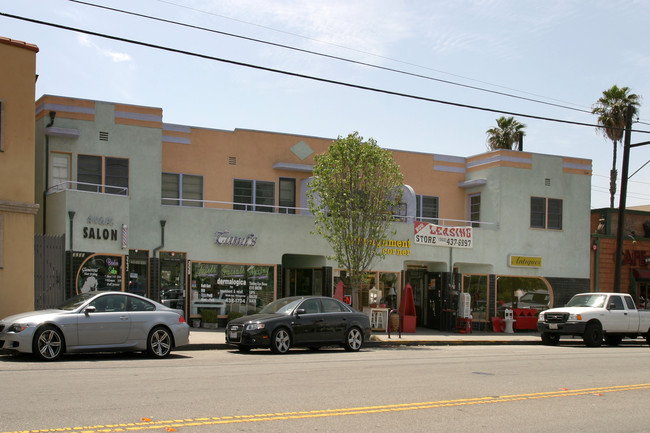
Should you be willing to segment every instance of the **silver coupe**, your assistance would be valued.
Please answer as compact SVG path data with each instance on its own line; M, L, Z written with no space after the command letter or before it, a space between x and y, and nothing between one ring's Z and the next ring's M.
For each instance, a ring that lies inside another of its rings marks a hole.
M155 358L163 358L169 355L172 349L189 343L189 327L184 318L182 311L170 308L144 297L124 292L108 292L104 291L83 293L66 301L63 305L55 309L30 312L10 316L0 321L0 351L31 353L43 360L52 361L59 359L64 353L121 351L143 351Z

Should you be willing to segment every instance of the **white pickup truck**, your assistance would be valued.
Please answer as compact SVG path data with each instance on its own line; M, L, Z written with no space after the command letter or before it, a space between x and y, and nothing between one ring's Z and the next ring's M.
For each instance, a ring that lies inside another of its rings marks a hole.
M545 310L539 314L537 328L545 345L557 345L562 335L581 336L585 344L590 347L599 347L603 342L603 338L608 345L615 346L619 344L624 337L636 338L642 335L650 345L650 310L637 310L634 300L629 294L617 293L596 292L577 294L563 307Z

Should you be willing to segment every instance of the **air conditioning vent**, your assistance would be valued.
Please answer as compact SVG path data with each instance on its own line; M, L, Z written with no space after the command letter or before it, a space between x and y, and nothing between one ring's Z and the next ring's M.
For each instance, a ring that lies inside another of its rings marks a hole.
M237 162L236 157L232 157L232 156L228 158L229 162L228 161L229 165L237 165Z
M546 178L545 181L545 186L550 187L551 185L551 180L550 178Z
M104 131L100 131L99 134L99 140L102 141L109 141L109 133Z

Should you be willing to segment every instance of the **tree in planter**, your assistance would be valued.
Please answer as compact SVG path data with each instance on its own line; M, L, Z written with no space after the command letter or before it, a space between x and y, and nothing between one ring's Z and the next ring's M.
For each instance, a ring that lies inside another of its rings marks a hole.
M353 293L353 306L359 307L358 293L365 274L370 270L374 260L384 257L380 245L387 239L395 208L400 203L403 176L391 153L379 147L372 137L366 142L355 132L345 137L340 137L334 141L326 153L315 157L315 165L309 191L307 192L309 207L316 220L316 232L326 239L334 251L332 258L346 271Z

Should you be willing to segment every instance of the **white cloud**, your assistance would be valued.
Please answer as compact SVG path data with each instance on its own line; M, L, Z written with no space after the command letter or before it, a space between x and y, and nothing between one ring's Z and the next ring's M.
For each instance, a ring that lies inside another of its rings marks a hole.
M95 49L96 52L103 56L107 57L115 63L128 62L132 60L131 56L127 53L123 53L114 51L110 49L103 48L93 42L89 36L85 34L80 34L77 39L80 45L86 47Z

